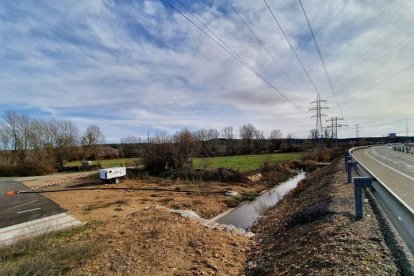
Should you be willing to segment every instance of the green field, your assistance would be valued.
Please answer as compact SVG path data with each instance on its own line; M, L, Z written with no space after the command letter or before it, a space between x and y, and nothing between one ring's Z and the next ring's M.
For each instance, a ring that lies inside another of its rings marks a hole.
M92 161L92 165L100 164L105 168L121 166L134 166L136 160L137 162L138 158L125 158L121 159L117 159L103 160ZM77 166L81 166L81 161L73 161L71 162L64 163L66 167Z
M226 168L237 170L244 172L253 170L257 169L262 166L265 161L268 161L272 163L275 163L283 161L290 160L300 159L302 155L301 153L277 153L275 154L245 155L231 156L220 157L198 158L193 158L193 164L196 169L205 168L209 169ZM118 159L102 160L92 161L92 166L99 163L105 168L114 167L123 165L124 166L135 166L135 161L139 161L139 158L126 158L122 159ZM72 161L65 164L66 167L75 166L80 166L82 162L78 161Z
M199 158L193 158L193 164L195 168L203 168L205 165L207 169L226 168L237 170L244 172L254 170L262 166L265 161L268 161L272 163L275 163L283 161L290 160L300 159L302 155L301 153L279 153L275 154L271 154L249 155L229 156L221 157Z

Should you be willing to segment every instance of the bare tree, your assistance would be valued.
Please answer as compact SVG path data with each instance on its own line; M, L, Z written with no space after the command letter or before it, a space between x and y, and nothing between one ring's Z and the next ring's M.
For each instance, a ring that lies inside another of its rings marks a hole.
M244 125L240 128L240 138L242 139L243 143L243 149L246 153L251 151L252 146L252 142L254 138L256 130L256 129L251 123Z
M174 140L176 149L175 152L176 166L179 170L183 169L190 157L194 154L195 146L195 140L193 134L187 129L182 129L181 131L177 132L174 136Z
M197 146L197 150L199 154L199 155L206 156L213 156L217 153L218 147L218 139L220 135L218 131L215 129L199 129L193 133L193 138L195 139Z
M269 139L271 143L270 147L272 152L276 150L279 150L282 142L282 133L279 129L275 129L270 132Z
M121 152L124 157L137 157L139 154L140 146L143 142L143 139L139 138L141 137L132 136L128 136L123 138L122 138L120 142L121 146L120 147Z
M232 126L228 126L223 128L222 133L223 138L228 139L234 139L233 128Z
M5 150L9 149L11 138L9 133L5 127L1 126L0 129L0 141L2 145L2 149Z
M220 135L219 131L215 129L209 129L207 133L207 144L208 154L209 156L213 156L217 154L218 148L218 139Z
M288 149L293 147L294 138L294 134L292 133L288 133L286 137L286 148Z
M309 135L309 139L312 139L315 143L318 139L318 131L316 129L312 129L311 131L310 129Z
M226 145L226 154L229 155L235 154L235 141L233 131L233 127L231 126L226 126L228 127L224 127L222 131L222 135L225 139Z
M253 142L254 148L254 152L257 153L261 152L264 148L264 143L265 137L263 131L256 129L254 131L254 144Z
M11 149L15 151L19 148L20 142L20 136L18 130L18 115L16 112L12 111L6 111L3 116L4 123L3 124L3 128L8 134L10 138L11 148Z
M328 147L331 147L332 146L333 138L333 130L329 128L324 128L323 131L323 136L326 142Z
M86 131L81 140L82 145L85 147L86 151L87 154L92 156L95 160L98 155L98 148L99 144L103 144L105 142L105 138L100 129L97 125L90 125L86 130Z
M50 124L53 142L54 145L56 158L59 163L62 164L66 161L73 156L73 152L74 148L78 145L79 141L79 131L75 125L70 121L52 121Z

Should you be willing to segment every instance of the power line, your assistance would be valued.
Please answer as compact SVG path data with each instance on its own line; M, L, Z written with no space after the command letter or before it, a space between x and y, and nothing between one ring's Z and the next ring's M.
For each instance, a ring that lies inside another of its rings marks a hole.
M169 6L176 11L200 31L204 34L211 40L219 46L234 58L245 67L268 85L271 88L276 92L282 96L283 98L291 103L296 106L291 100L276 88L259 73L253 68L236 53L226 44L224 43L229 49L228 49L221 44L210 35L204 30L190 19L182 12L169 2L170 1L164 0L160 0Z
M297 84L291 77L283 67L277 60L264 43L257 35L247 22L240 14L232 4L227 0L225 0L227 3L232 9L240 19L250 32L257 41L263 48L273 60L280 68L284 74L295 86L305 99L309 100L308 99L304 94Z
M396 77L402 73L410 69L414 66L414 63L406 67L392 75L386 78L381 80L368 88L359 93L360 94L366 93L367 92L378 86L383 83L388 81Z
M306 20L313 40L316 48L323 67L324 71L329 83L332 95L334 96L335 102L337 106L338 107L342 117L344 117L343 114L342 109L337 100L337 96L331 79L326 66L324 59L320 50L320 48L316 40L312 27L305 10L301 0L299 0L299 2Z
M285 39L289 45L296 58L300 64L302 68L306 74L312 85L315 91L319 94L319 91L316 86L310 75L306 69L302 62L291 43L287 36L276 17L272 10L266 1L267 0L263 0L272 16L274 20L278 26L283 35L284 35Z
M340 77L335 80L336 84L337 83L345 76L344 72L349 72L353 65L360 61L360 60L364 60L368 57L364 56L369 50L368 48L379 40L380 36L379 36L382 30L382 32L384 32L385 28L381 28L381 31L376 33L376 35L371 39L369 41L363 48L365 48L365 50L361 53L358 56L354 61L353 63L348 63L348 65L345 70L343 70L341 74L340 72ZM400 21L407 12L412 8L414 3L412 3L409 7L405 9L404 13L399 16L392 24L389 24L393 18L393 17L399 13L399 11L395 12L389 19L385 25L388 25L387 30Z
M414 31L410 33L409 32L408 36L400 40L391 48L390 48L383 52L384 53L377 61L377 62L368 66L363 70L356 71L351 75L355 76L346 82L350 83L354 83L357 80L361 81L364 80L364 76L374 68L381 68L380 65L385 64L383 63L387 61L387 57L389 59L401 53L402 50L404 50L411 45L414 41L412 40L402 47L398 47L400 46L408 40L414 35Z

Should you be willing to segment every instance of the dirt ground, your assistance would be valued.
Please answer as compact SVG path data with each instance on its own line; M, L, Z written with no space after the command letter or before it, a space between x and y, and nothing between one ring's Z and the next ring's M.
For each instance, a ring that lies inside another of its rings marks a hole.
M378 223L369 202L364 201L364 220L355 220L354 215L353 184L346 184L345 173L341 163L337 163L312 174L274 208L267 213L259 222L253 230L256 234L255 238L258 242L249 255L248 265L252 274L271 275L401 275L395 260L385 242Z
M311 173L297 188L263 216L253 229L257 235L252 239L230 232L206 228L196 222L185 219L165 209L156 209L156 205L177 209L191 209L204 218L211 218L229 209L228 199L223 192L227 190L234 190L240 193L253 194L273 186L275 179L284 180L289 174L270 173L257 182L237 183L210 183L175 181L158 178L128 179L118 184L102 185L94 178L78 180L48 189L55 190L65 188L126 188L121 190L106 189L43 193L49 198L56 202L80 220L88 222L87 229L73 236L73 242L92 241L100 248L97 254L81 263L72 272L76 275L158 275L383 275L396 275L401 274L390 251L386 246L373 210L368 202L364 203L364 220L354 220L353 186L346 183L345 174L340 162ZM213 192L212 194L188 193L183 190L199 192ZM169 191L140 190L136 189L164 189Z
M155 209L155 204L176 209L191 209L204 218L211 218L229 209L224 191L233 190L239 193L257 193L269 187L266 183L259 182L237 183L221 183L217 182L203 183L169 180L152 177L145 179L127 179L118 184L103 185L94 178L75 180L58 186L47 188L47 190L55 190L73 188L130 188L122 190L77 190L42 194L56 202L81 221L89 222L87 233L81 232L73 238L77 241L85 240L85 234L88 240L94 240L102 250L93 258L86 261L72 273L83 275L90 273L94 275L238 275L244 272L246 253L252 242L247 237L228 232L209 229L162 209ZM221 192L218 194L207 194L176 192L175 191L191 190L198 192ZM149 189L168 189L174 191L143 191L131 190L136 188ZM41 181L31 181L30 186L45 184Z

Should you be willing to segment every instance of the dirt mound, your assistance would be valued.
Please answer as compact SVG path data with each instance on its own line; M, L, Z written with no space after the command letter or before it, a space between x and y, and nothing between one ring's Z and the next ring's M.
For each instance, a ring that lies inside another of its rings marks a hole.
M85 263L76 273L83 274L93 273L95 275L208 275L212 274L219 275L239 275L244 268L245 253L250 243L248 238L234 234L208 229L186 219L162 209L146 208L129 214L125 219L113 218L104 225L97 227L92 237L106 249Z

